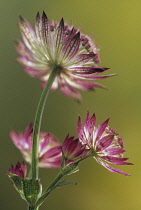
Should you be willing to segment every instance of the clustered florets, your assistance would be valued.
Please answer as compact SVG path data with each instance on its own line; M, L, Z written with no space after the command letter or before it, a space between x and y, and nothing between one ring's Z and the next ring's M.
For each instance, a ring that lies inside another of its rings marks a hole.
M79 89L85 91L89 90L93 90L97 87L101 87L104 88L104 86L90 80L94 80L103 79L113 75L108 75L100 76L96 75L107 70L109 68L101 67L97 67L97 64L100 63L98 49L92 41L89 36L83 34L72 26L68 26L62 18L60 22L50 22L45 13L44 12L41 18L38 12L35 23L35 32L29 22L25 18L20 17L20 27L22 36L24 43L20 41L16 41L16 48L18 52L21 56L18 61L25 66L25 70L30 76L38 78L43 80L42 87L44 87L54 66L56 66L58 70L57 76L52 85L52 90L59 88L63 94L71 98L76 98L74 99L81 100L81 96L76 89Z
M53 168L57 168L60 167L61 161L61 156L62 158L60 146L61 145L58 139L53 135L49 133L41 132L39 136L39 151L38 155L39 159L39 167ZM10 136L15 146L19 149L22 154L24 159L29 163L31 164L32 154L32 137L33 137L32 133L33 129L33 125L32 124L28 125L23 135L21 132L17 134L13 131L10 132Z
M94 155L93 156L97 162L103 166L110 171L116 173L120 173L126 175L130 175L125 173L118 169L112 167L108 164L121 165L132 165L132 163L124 162L129 159L127 158L123 158L123 153L125 152L123 143L122 138L118 136L120 135L118 133L108 126L109 119L108 119L102 123L97 127L95 126L96 122L96 116L94 115L93 114L91 118L89 113L88 113L83 127L82 123L81 118L79 118L78 123L78 137L81 143L85 145Z

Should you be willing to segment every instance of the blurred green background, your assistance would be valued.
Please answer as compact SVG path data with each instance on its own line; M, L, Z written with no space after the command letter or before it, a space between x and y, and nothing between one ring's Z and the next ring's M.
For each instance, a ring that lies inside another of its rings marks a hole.
M141 47L141 0L119 0L115 1L111 0L39 0L1 0L0 17L1 26L0 29L1 70L0 85L0 113L1 127L0 131L1 179L1 197L0 208L3 210L13 210L26 209L26 203L22 200L14 189L11 182L5 174L11 163L15 164L18 160L22 160L20 153L13 145L9 137L9 132L12 128L16 131L23 131L28 123L33 121L36 108L41 92L40 85L40 81L31 78L23 72L23 67L16 62L17 54L14 48L14 39L21 39L18 24L18 16L21 15L25 17L33 24L37 11L45 11L50 19L59 20L63 17L70 23L74 23L76 27L81 27L83 32L87 34L92 34L92 37L100 47L100 55L102 62L99 66L105 66L110 67L109 73L117 73L118 76L101 81L109 90L98 89L94 92L82 93L83 99L82 104L78 104L62 95L58 90L50 94L44 114L42 127L42 131L50 131L62 141L68 133L76 136L76 122L79 114L84 119L88 109L92 115L95 112L97 116L97 124L110 117L110 126L120 133L124 140L126 151L125 157L130 157L130 161L134 163L134 166L125 166L117 167L124 171L131 174L131 177L111 173L98 164L92 159L87 160L80 165L80 172L65 178L77 182L78 186L67 186L53 192L48 198L41 208L43 210L117 210L141 210L141 141L140 137L141 121L141 99L140 95L141 83L141 71L140 67ZM41 182L46 187L56 175L58 170L40 169Z

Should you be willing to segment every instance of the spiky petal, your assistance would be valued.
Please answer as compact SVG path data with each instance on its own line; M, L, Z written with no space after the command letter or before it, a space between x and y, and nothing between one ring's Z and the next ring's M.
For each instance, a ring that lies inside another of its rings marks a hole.
M108 70L108 68L102 67L97 67L97 63L100 62L98 50L96 46L92 41L89 36L83 34L72 26L67 25L62 18L60 22L50 22L44 11L41 18L39 13L37 13L35 24L35 31L27 20L20 16L20 20L19 24L23 40L23 42L19 41L16 42L16 46L17 52L22 56L18 60L21 64L25 66L25 70L30 76L38 78L43 81L42 86L43 88L47 81L52 70L53 66L57 66L59 70L56 78L52 86L52 90L59 88L63 94L71 98L75 98L80 100L81 96L76 89L82 90L84 91L93 90L97 87L105 87L91 80L104 79L113 75L98 76L96 75Z
M18 162L16 165L16 166L11 165L10 169L6 172L8 174L6 175L12 174L16 175L23 179L26 177L27 169L26 164L25 166L24 162L20 163Z
M87 149L90 149L90 153L91 153L95 154L93 156L97 162L110 171L114 173L120 173L124 175L130 175L118 169L113 168L108 164L121 165L131 165L133 164L125 161L129 159L123 157L123 153L125 152L123 142L121 137L119 137L119 134L113 130L113 129L108 126L109 119L108 119L102 123L97 127L95 126L96 122L96 116L92 114L92 118L88 112L87 115L85 122L83 127L81 118L79 117L77 125L78 138L82 143L83 144L87 145Z
M72 161L82 157L86 154L86 150L85 145L81 145L83 144L78 140L80 139L74 139L74 137L71 137L67 136L64 141L62 145L62 149L63 155L64 156L66 160L70 160Z

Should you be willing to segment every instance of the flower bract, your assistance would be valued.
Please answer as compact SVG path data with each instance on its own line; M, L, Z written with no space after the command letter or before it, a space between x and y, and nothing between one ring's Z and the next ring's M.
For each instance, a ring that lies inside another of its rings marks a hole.
M53 135L49 133L47 133L41 132L39 136L39 155L38 153L39 159L39 167L54 168L59 168L61 163L62 154L61 149L61 144L60 144L58 139ZM31 123L30 125L28 125L24 133L19 132L18 134L13 131L10 132L10 136L15 146L19 149L23 156L25 160L29 163L31 163L32 147L32 133L33 127Z
M108 123L109 119L108 119L102 123L97 127L95 125L96 121L96 117L97 116L93 115L92 118L88 112L85 122L83 127L81 118L79 118L78 123L78 136L79 140L84 144L88 146L86 147L92 151L90 151L93 155L93 156L97 162L110 171L114 173L120 173L126 175L130 175L124 172L109 165L109 164L120 165L132 165L132 163L129 163L125 161L129 158L123 158L123 153L125 152L124 147L124 145L121 137L118 136L120 135L107 125L109 124Z
M7 171L7 175L12 174L16 175L23 179L25 178L27 172L27 168L25 164L23 163L25 162L19 163L19 161L16 165L16 166L11 165L11 168Z
M66 160L72 160L72 161L82 157L85 155L86 151L85 145L81 145L83 144L78 140L80 139L74 139L76 138L67 136L62 145L62 149L63 155Z

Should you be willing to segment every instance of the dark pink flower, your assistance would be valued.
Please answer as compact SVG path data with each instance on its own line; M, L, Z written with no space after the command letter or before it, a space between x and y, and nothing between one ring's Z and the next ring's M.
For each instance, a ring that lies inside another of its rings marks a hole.
M16 42L16 46L17 52L22 56L18 60L21 64L25 66L25 70L30 76L38 78L43 80L42 87L44 87L54 66L58 66L58 74L54 82L53 81L52 89L60 88L61 92L65 95L71 98L75 98L80 100L81 96L76 90L77 89L84 90L82 91L92 90L98 87L105 87L100 84L89 80L95 80L104 79L113 75L97 76L97 75L107 70L109 68L101 67L97 67L97 63L100 63L99 55L97 47L92 41L89 36L83 34L72 26L68 26L62 18L60 22L50 22L45 13L44 12L41 18L38 12L35 23L35 31L27 20L21 17L19 25L20 26L23 42L19 41Z
M61 145L58 140L55 136L49 133L45 133L41 132L39 138L39 167L53 168L57 168L60 167L62 155L61 149ZM32 146L32 134L33 126L30 124L26 129L24 133L19 132L18 134L13 131L10 132L10 136L15 146L19 149L23 156L26 161L31 164Z
M78 140L80 139L74 139L74 137L71 137L67 136L62 145L62 149L63 155L66 160L72 160L72 161L82 157L86 154L86 150L85 145L81 145L83 144Z
M7 171L7 175L12 174L16 175L22 178L23 180L26 176L27 170L26 164L25 166L24 162L20 163L18 162L16 165L16 166L11 165L11 168Z
M132 163L129 163L125 161L129 158L123 158L123 153L125 152L124 147L124 145L121 137L118 136L120 135L107 125L109 124L108 123L109 119L108 119L102 123L97 127L95 125L96 121L96 117L94 114L91 118L88 112L85 122L83 127L82 123L81 118L79 118L78 123L78 137L79 139L82 143L83 144L87 145L87 148L90 149L93 154L93 156L97 162L103 166L110 171L116 173L120 173L126 175L130 175L126 173L125 173L118 169L114 168L109 165L109 163L116 165L132 165Z

